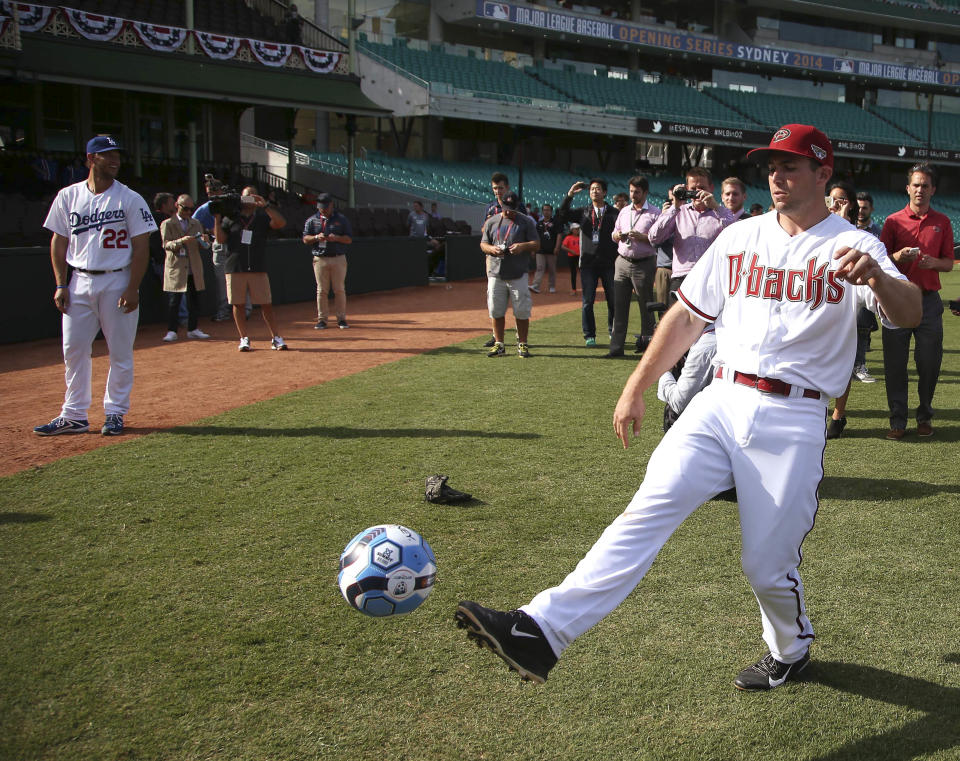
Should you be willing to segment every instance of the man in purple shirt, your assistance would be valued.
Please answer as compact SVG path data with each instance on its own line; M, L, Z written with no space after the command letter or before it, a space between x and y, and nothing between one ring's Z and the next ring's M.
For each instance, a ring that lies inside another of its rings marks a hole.
M618 245L618 256L615 264L614 287L614 319L609 351L604 357L611 358L624 356L624 345L627 331L631 297L636 293L641 315L641 335L650 337L654 326L652 316L646 309L647 303L653 300L653 287L657 250L650 242L648 233L661 211L647 202L649 186L647 178L641 175L630 178L629 185L631 203L621 209L615 224L612 238Z
M736 221L729 209L719 203L713 195L714 185L709 171L702 167L692 167L687 171L685 184L679 184L673 188L673 204L658 217L648 232L649 242L655 246L672 237L673 243L673 263L670 290L675 292L687 275L724 227Z

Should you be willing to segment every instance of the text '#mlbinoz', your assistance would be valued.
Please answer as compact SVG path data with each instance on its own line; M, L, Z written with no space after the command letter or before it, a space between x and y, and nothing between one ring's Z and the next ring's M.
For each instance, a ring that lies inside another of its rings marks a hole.
M788 270L757 265L759 256L753 253L749 270L743 271L745 252L728 255L729 277L729 296L736 295L746 275L746 296L779 301L808 302L812 311L825 303L835 304L843 301L844 289L836 279L836 272L829 269L829 264L825 263L818 267L816 257L809 258L803 270Z
M116 210L96 211L87 215L81 215L75 212L69 213L69 224L71 228L71 234L76 235L91 230L100 230L106 225L110 225L125 221L125 211L122 209L115 209Z

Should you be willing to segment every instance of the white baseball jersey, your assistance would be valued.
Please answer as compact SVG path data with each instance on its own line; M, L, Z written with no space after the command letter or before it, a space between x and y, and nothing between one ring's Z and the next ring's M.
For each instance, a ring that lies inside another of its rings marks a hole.
M132 250L130 240L138 235L156 230L157 226L148 206L140 195L123 184L115 180L108 189L98 194L91 192L85 180L60 189L43 224L45 228L69 239L66 261L71 266L89 270L114 270L128 266L131 261Z
M893 278L906 279L888 257L883 243L833 213L808 230L791 237L779 224L776 212L745 219L724 229L687 276L677 294L682 304L697 317L716 324L717 346L716 364L741 372L771 378L836 397L844 392L850 377L856 344L856 313L861 305L878 312L885 326L894 327L879 310L875 294L868 286L855 286L836 278L835 252L844 245L870 254Z

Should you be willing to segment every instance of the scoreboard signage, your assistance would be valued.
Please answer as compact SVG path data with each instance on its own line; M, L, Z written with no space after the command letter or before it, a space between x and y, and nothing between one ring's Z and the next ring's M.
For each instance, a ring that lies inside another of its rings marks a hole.
M813 72L835 73L928 85L944 86L960 91L960 72L955 72L852 58L844 58L792 50L788 48L746 45L683 31L655 29L604 17L570 14L542 8L488 0L477 0L476 16L487 20L500 21L538 29L680 53L717 57L728 60L777 65Z
M637 123L638 134L672 140L686 140L692 142L737 144L749 148L768 145L773 131L700 125L690 122L675 122L638 118ZM960 164L960 150L934 149L904 145L895 145L840 139L832 139L835 155L849 156L879 157L910 162L927 161L943 164Z

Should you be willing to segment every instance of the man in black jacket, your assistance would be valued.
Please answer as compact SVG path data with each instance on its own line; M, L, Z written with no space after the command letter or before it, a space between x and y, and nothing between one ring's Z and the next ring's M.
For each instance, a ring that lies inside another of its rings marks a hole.
M615 207L606 203L607 185L606 180L595 178L588 183L580 181L573 184L564 199L557 213L558 223L576 222L580 224L580 259L582 294L582 328L586 347L596 347L596 326L593 306L598 282L602 282L607 303L608 334L612 333L614 317L614 270L618 252L612 235L619 211ZM570 209L573 197L587 187L591 202L587 207Z

